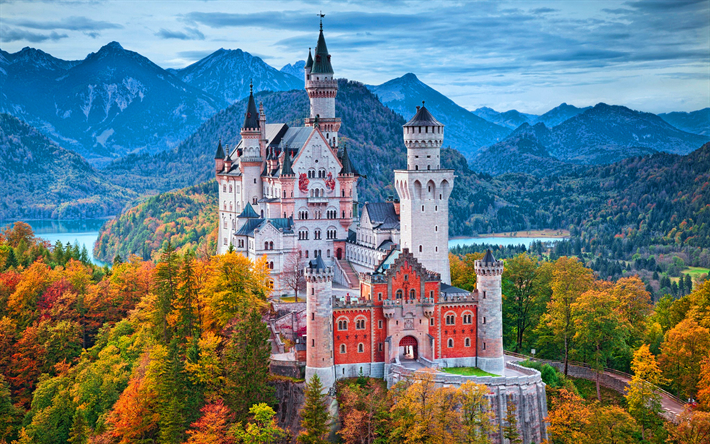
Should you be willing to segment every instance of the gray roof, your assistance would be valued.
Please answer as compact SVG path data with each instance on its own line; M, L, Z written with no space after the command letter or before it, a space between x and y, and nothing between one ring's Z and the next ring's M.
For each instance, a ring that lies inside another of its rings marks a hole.
M376 203L365 203L363 211L363 215L366 213L371 225L375 228L384 229L399 229L400 225L399 215L396 213L394 205L392 202L380 202Z
M293 149L300 150L305 144L313 130L311 127L289 127L278 141L274 141L271 143L278 143L279 149Z
M348 145L344 144L343 150L340 156L340 160L342 165L342 170L341 168L340 174L352 174L358 176L359 174L354 165L351 161L347 152L347 146Z
M309 53L306 64L305 63L305 68L312 68L313 64L313 59L311 53L311 48L309 48Z
M413 118L408 122L403 127L422 126L444 126L427 110L425 106L417 107L417 112Z
M322 270L326 269L326 266L321 256L320 255L315 258L315 259L310 261L309 264L309 268L311 269L315 269Z
M243 211L240 215L236 216L239 218L258 218L260 217L255 211L250 203L247 203L247 204Z
M250 95L248 101L247 109L245 114L245 118L243 123L242 128L259 128L259 117L255 103L251 83L250 85Z
M331 74L334 72L330 62L330 56L328 52L324 37L321 22L321 27L316 48L315 54L315 58L314 63L312 69L312 73L326 73Z
M488 249L485 254L481 261L483 264L492 265L496 264L497 262L492 253L490 249Z
M219 141L217 150L215 155L215 159L224 159L225 157L225 153L221 143L221 138Z
M442 295L449 296L457 296L455 295L465 296L470 294L470 292L466 290L446 284L442 282L440 287Z
M269 223L277 229L282 230L285 232L291 232L294 224L292 218L271 218L267 219L261 218L256 218L254 219L250 219L237 231L236 235L253 237L255 230L264 226Z

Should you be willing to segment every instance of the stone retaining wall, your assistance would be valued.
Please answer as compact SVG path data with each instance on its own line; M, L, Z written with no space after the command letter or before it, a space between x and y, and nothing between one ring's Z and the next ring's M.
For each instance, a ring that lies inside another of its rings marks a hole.
M629 386L627 382L609 375L603 373L599 375L600 385L611 389L623 394L625 394L625 389ZM569 364L568 367L568 375L575 378L579 378L596 381L597 376L597 372L590 368ZM542 361L556 368L561 372L564 372L564 363L560 362L554 362Z

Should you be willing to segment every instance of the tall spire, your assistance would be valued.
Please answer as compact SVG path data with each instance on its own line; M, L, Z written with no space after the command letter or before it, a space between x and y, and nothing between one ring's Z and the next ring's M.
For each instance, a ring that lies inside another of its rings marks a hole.
M282 166L281 175L293 175L294 173L292 167L292 163L290 154L288 149L284 149L284 161Z
M253 93L253 84L250 80L250 92L247 109L245 116L244 122L242 126L243 129L249 128L250 129L256 129L260 128L257 110Z
M330 62L330 54L329 56L323 33L322 20L324 14L320 13L320 31L315 53L315 59L311 73L332 74L334 72Z
M225 153L222 146L221 141L221 139L219 139L219 141L217 149L215 156L215 159L224 159L225 157Z
M312 69L313 65L313 59L311 53L311 49L309 46L309 52L307 60L305 67L305 69Z

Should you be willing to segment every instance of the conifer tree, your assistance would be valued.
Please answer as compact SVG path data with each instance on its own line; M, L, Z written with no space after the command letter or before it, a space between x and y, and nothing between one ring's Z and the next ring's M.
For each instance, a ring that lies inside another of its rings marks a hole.
M324 388L317 374L314 374L310 381L306 384L305 399L305 404L300 413L302 419L301 424L304 430L298 437L298 442L304 444L322 444L326 442L326 438L328 434L331 419L328 411L327 398L323 392Z
M164 344L169 343L170 335L168 319L173 309L173 302L177 298L178 285L179 257L169 241L161 254L160 261L156 267L156 293L157 297L154 324L160 333L160 338Z
M504 438L508 440L509 444L521 444L522 442L520 435L518 431L517 420L516 416L517 408L515 404L510 400L508 400L506 410L505 425L503 426L503 430Z

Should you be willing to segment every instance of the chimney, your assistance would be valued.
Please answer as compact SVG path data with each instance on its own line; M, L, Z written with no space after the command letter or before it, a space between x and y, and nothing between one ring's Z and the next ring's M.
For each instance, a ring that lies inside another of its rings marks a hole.
M400 201L397 197L397 199L394 199L393 203L395 212L399 217L400 213Z

